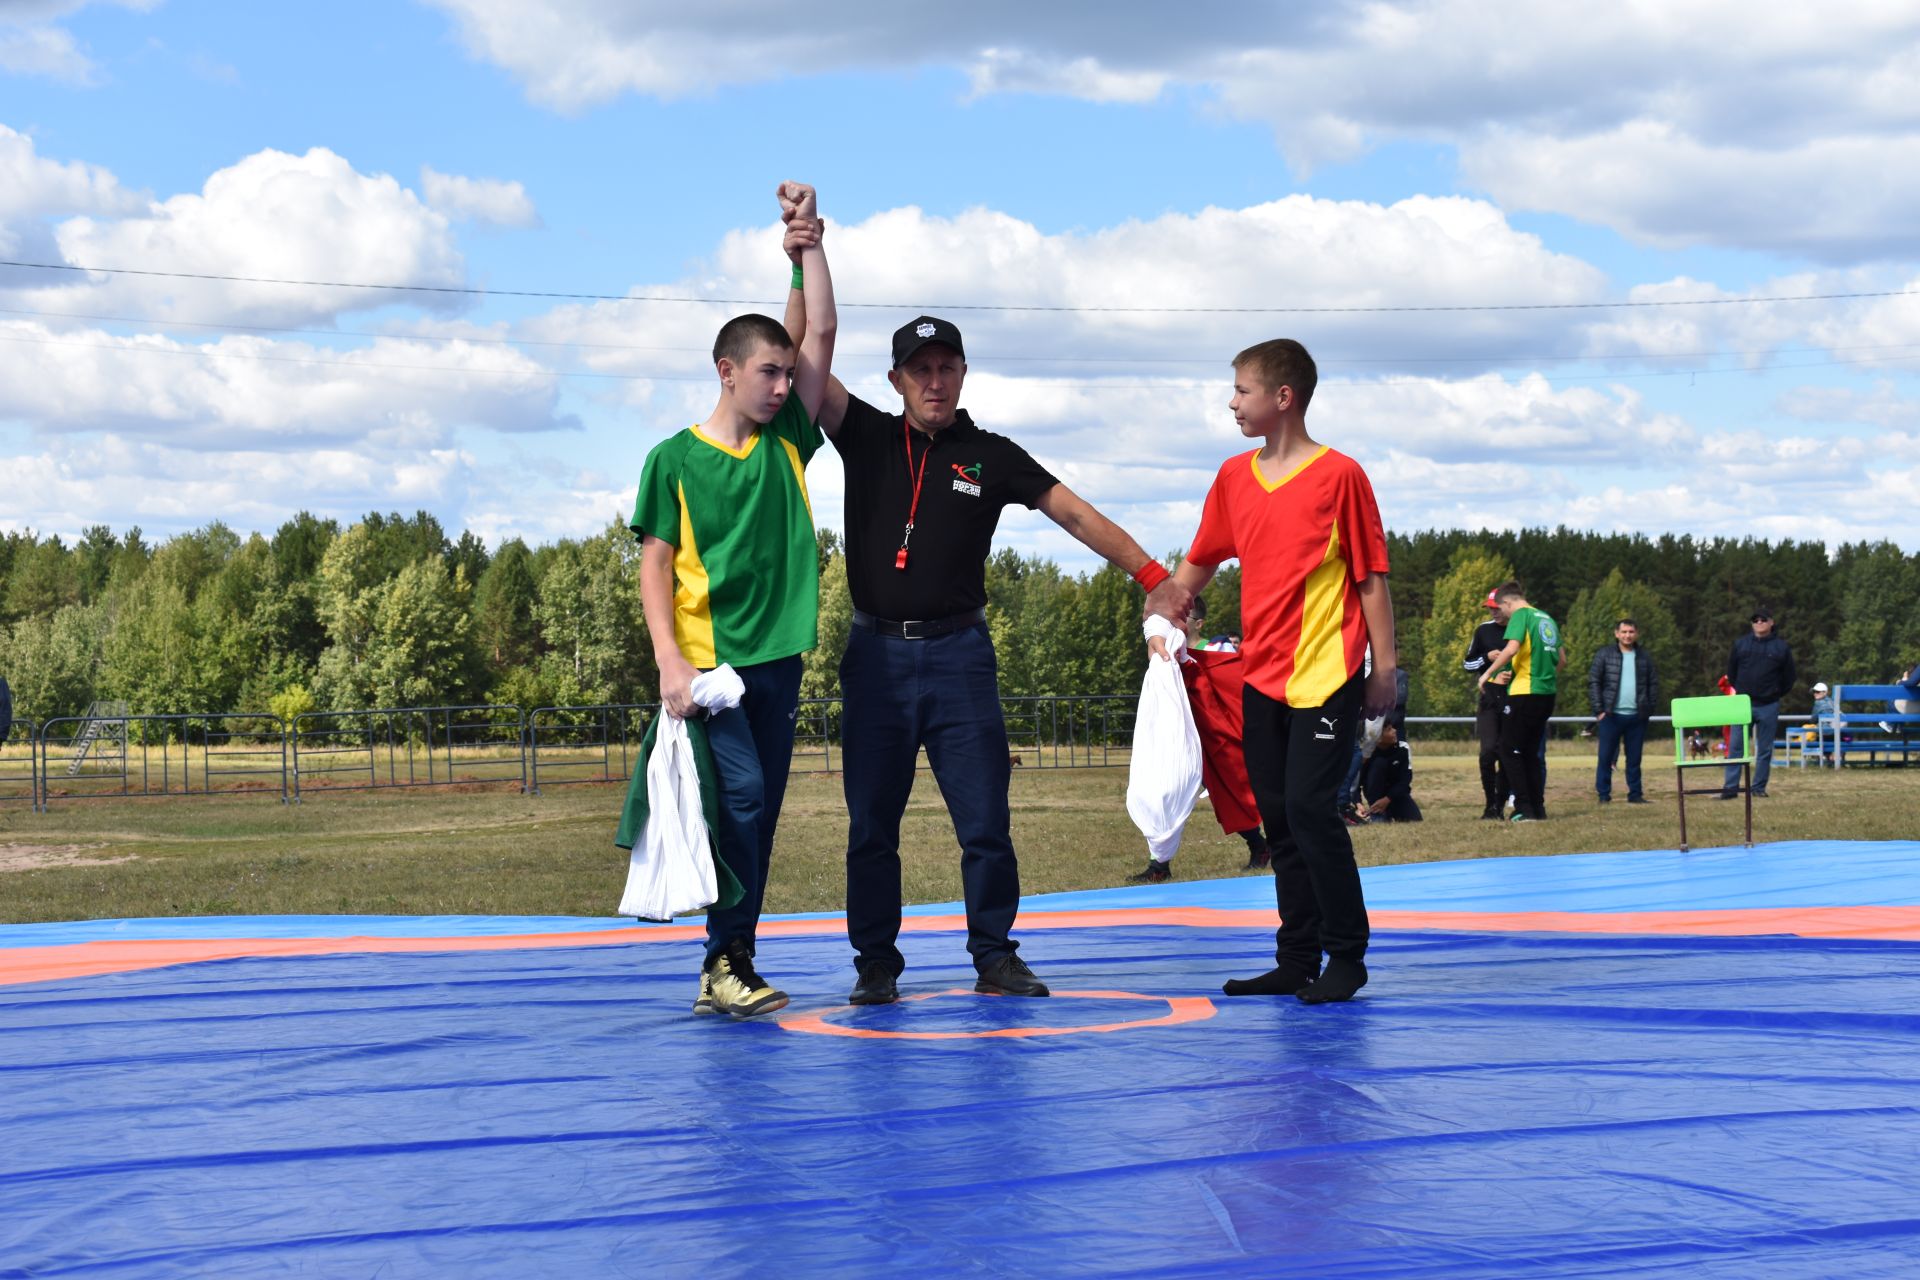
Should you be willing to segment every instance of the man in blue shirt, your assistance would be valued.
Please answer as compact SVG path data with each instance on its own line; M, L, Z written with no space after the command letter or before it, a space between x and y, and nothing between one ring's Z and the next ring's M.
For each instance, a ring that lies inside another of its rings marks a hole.
M1598 754L1595 788L1599 802L1610 803L1612 772L1622 744L1626 747L1626 776L1629 804L1646 803L1642 790L1641 765L1646 727L1657 704L1657 677L1651 657L1638 644L1639 632L1634 618L1622 618L1615 627L1615 644L1602 647L1595 655L1589 671L1589 700L1597 724Z

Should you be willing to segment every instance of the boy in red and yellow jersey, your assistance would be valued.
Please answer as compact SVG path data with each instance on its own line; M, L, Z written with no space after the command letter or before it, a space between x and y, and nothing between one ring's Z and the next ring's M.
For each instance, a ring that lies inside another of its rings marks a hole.
M1362 720L1391 712L1395 703L1394 630L1384 529L1369 481L1357 462L1309 437L1304 417L1318 377L1313 360L1298 341L1278 339L1253 346L1236 356L1232 410L1244 436L1264 439L1261 447L1224 462L1206 498L1200 528L1176 578L1196 596L1226 559L1240 560L1245 672L1244 749L1254 794L1267 825L1279 917L1275 968L1256 978L1226 982L1226 994L1294 994L1309 1004L1349 1000L1366 982L1367 913L1348 831L1334 804ZM1361 675L1368 643L1376 657L1370 676Z

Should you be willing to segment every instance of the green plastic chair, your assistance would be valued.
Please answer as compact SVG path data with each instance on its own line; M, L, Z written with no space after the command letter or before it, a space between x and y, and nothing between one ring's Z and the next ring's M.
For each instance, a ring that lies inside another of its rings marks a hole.
M1688 852L1685 799L1687 795L1721 794L1725 785L1688 790L1685 785L1685 769L1702 767L1723 768L1729 765L1741 765L1741 783L1739 788L1745 807L1745 848L1753 846L1751 786L1756 747L1753 730L1751 700L1747 694L1675 698L1670 706L1675 736L1676 774L1680 827L1680 852ZM1688 731L1696 729L1724 730L1730 727L1742 728L1743 756L1689 760L1686 755L1685 741Z

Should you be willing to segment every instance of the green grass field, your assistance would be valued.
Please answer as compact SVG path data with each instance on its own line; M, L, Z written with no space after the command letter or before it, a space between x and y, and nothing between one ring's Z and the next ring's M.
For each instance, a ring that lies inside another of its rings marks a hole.
M160 915L309 913L610 915L624 884L626 856L609 843L625 784L550 787L537 797L499 786L311 794L297 807L260 793L133 800L56 798L51 813L33 814L24 797L0 802L0 919L8 922ZM1591 793L1592 755L1578 743L1557 744L1550 771L1547 823L1514 827L1482 821L1475 763L1460 744L1416 750L1416 792L1429 818L1422 825L1358 828L1353 841L1363 864L1675 846L1677 831L1672 769L1648 768L1650 806L1597 806ZM1014 828L1027 893L1114 886L1143 865L1145 845L1124 814L1125 769L1019 769L1013 779ZM1920 806L1920 770L1855 768L1842 772L1776 768L1769 798L1755 801L1756 838L1912 839ZM768 896L769 911L830 910L843 906L846 819L838 775L799 774L789 789ZM960 897L957 848L938 789L923 772L902 831L908 900L941 901ZM1239 875L1245 849L1220 831L1203 801L1174 866L1182 879ZM1740 806L1702 798L1689 804L1694 847L1740 842ZM1717 772L1696 769L1691 785L1712 785Z

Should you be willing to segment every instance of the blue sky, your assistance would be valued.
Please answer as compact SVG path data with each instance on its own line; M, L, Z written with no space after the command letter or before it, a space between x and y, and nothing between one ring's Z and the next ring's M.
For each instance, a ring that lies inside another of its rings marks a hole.
M845 310L837 372L882 404L885 334L923 305L1133 307L1131 312L954 312L969 336L969 405L1159 551L1185 544L1214 465L1239 445L1226 409L1228 357L1243 344L1284 333L1306 340L1323 364L1311 428L1367 464L1393 527L1567 524L1613 529L1920 542L1920 83L1920 20L1889 4L1816 19L1703 2L1650 18L1563 5L1453 2L1291 7L980 4L930 27L860 4L688 6L591 0L273 4L15 0L0 10L0 258L220 274L645 296L781 298L774 183L792 177L818 185L842 301L902 304ZM96 521L160 536L214 519L267 531L302 507L350 519L370 509L431 509L450 527L538 541L592 531L627 508L645 449L712 405L704 348L727 306L476 297L417 306L361 292L0 270L0 457L11 475L0 526L71 534ZM1163 308L1573 303L1884 292L1885 298L1687 308L1429 313L1178 314ZM1002 541L1089 568L1088 557L1038 516L1011 512ZM810 473L822 523L838 525L840 465L829 451Z

